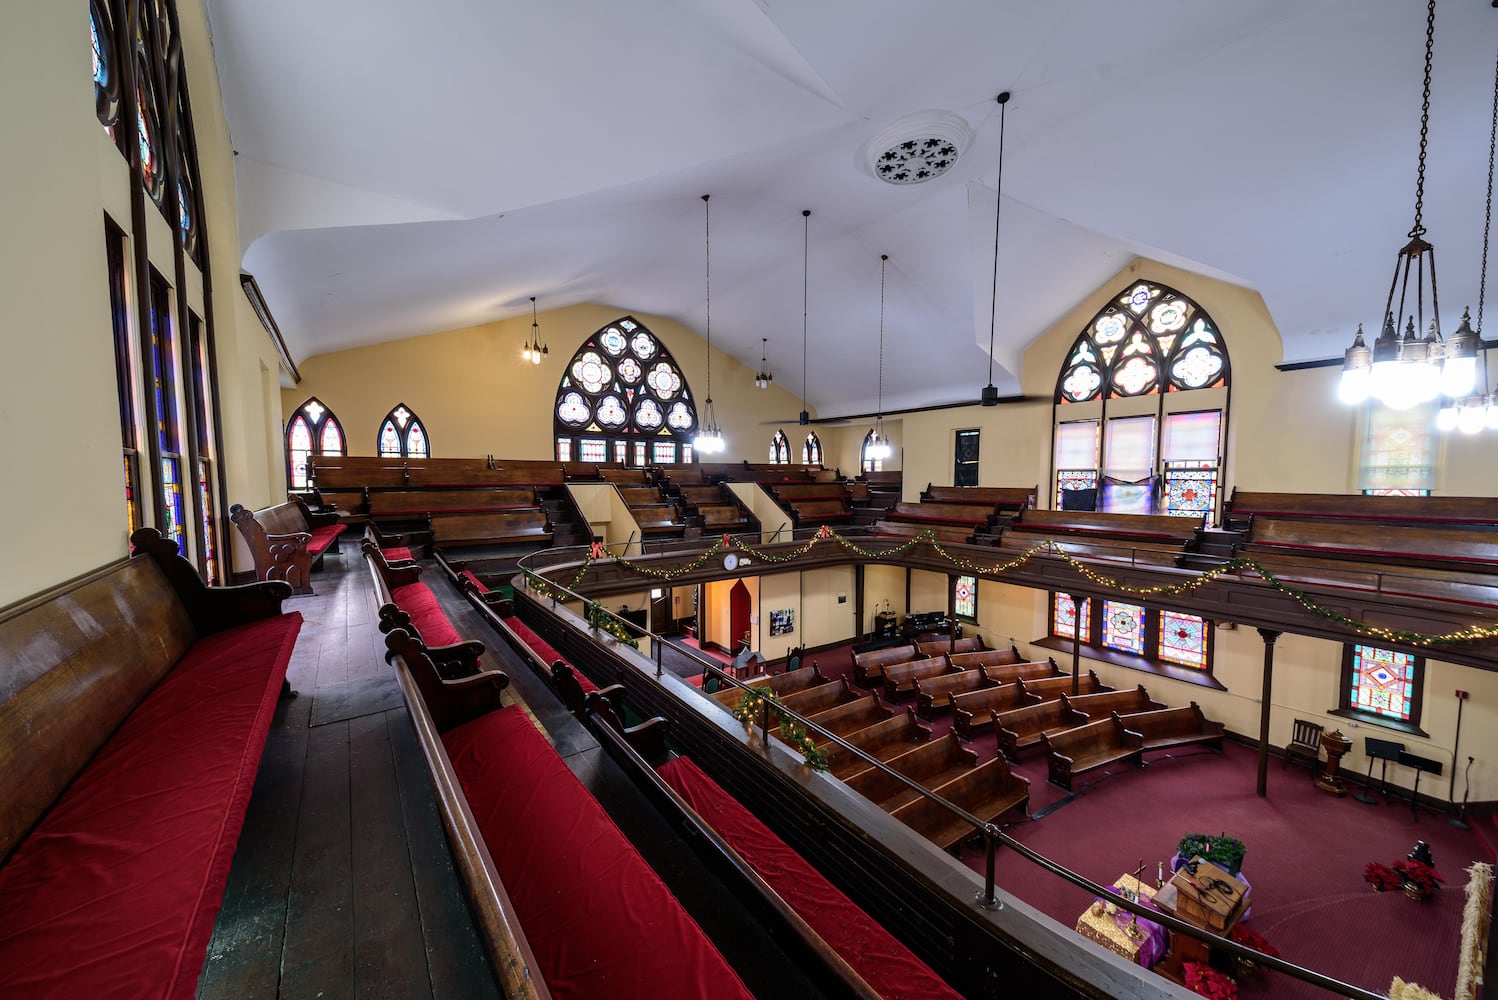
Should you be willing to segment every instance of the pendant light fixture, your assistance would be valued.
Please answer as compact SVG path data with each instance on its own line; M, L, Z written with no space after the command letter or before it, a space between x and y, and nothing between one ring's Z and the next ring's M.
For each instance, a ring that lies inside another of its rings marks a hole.
M807 326L809 275L809 218L812 210L803 210L804 229L803 238L803 386L802 397L803 409L799 412L798 422L799 426L808 426L810 422L807 404Z
M875 424L872 430L868 445L864 453L867 459L882 461L889 458L892 450L884 431L882 420L882 383L885 301L885 280L888 255L881 255L880 321L878 357L878 392Z
M711 376L711 352L710 261L710 195L703 195L705 226L705 253L706 321L705 330L707 350L705 406L693 444L695 451L700 454L719 454L725 449L725 443L716 419L712 397Z
M539 365L544 357L549 355L549 348L542 345L539 336L539 328L536 311L536 297L532 296L530 299L533 311L533 319L530 337L527 341L523 351L523 358L534 365Z
M1498 429L1498 393L1484 391L1489 387L1486 343L1481 336L1484 309L1486 272L1491 225L1495 151L1498 147L1498 67L1495 68L1494 98L1491 123L1488 177L1479 288L1479 310L1476 332L1471 331L1469 313L1465 311L1461 325L1448 344L1448 355L1453 344L1465 331L1482 350L1481 381L1477 392L1460 400L1451 400L1438 412L1437 427L1443 431L1459 430L1465 434L1475 434L1485 429Z
M1404 409L1445 396L1460 398L1470 394L1476 379L1476 337L1466 325L1455 332L1449 344L1441 339L1434 247L1426 238L1422 219L1434 34L1435 0L1428 0L1423 89L1414 221L1407 244L1399 250L1386 304L1382 331L1370 351L1363 338L1361 325L1345 355L1339 396L1345 404L1358 404L1370 397L1391 408ZM1427 281L1432 295L1430 321L1426 325L1424 294ZM1405 314L1412 272L1415 280L1413 313ZM1406 317L1403 336L1398 333L1398 317ZM1393 302L1396 290L1400 293L1397 313ZM1417 332L1424 327L1424 338Z
M767 338L762 338L762 356L760 369L755 378L755 384L757 388L764 389L768 389L773 381L773 376L769 371L766 358L767 344Z
M998 405L998 391L993 381L992 375L997 305L997 289L999 234L999 226L1002 204L1002 177L1005 122L1005 110L1010 97L1010 92L1006 91L998 95L996 100L1000 107L1001 118L998 163L998 171L996 183L996 200L992 297L992 305L990 321L989 359L988 384L983 388L981 396L981 405L985 407Z

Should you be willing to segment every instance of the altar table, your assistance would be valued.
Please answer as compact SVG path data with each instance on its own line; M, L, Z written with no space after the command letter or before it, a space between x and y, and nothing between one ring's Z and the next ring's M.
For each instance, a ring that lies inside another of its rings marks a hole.
M1128 929L1135 920L1129 911L1120 909L1114 914L1106 913L1103 901L1098 899L1079 916L1075 929L1079 934L1146 968L1152 967L1165 955L1169 934L1163 926L1140 916L1137 922L1139 937L1130 936ZM1154 888L1141 883L1132 875L1124 874L1113 883L1113 889L1121 895L1128 895L1123 890L1137 893L1141 902L1153 908Z

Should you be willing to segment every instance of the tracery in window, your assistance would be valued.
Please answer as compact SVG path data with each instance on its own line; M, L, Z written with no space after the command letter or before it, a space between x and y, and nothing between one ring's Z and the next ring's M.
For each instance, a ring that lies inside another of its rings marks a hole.
M647 451L640 437L650 439L649 459L657 464L691 460L690 435L697 425L697 415L686 380L671 355L657 337L632 317L624 317L595 332L575 353L560 382L554 402L554 423L558 458L576 453L585 462L607 462L611 453L618 460L632 456L636 465L643 464ZM634 440L639 447L620 444Z
M769 463L774 464L790 464L790 448L788 440L783 431L777 430L772 438L769 450Z
M92 60L96 113L99 121L111 137L115 137L120 110L121 99L118 60L114 28L108 4L90 0L90 30L92 46Z
M286 439L288 466L288 484L291 489L306 489L310 486L308 470L309 458L315 455L343 456L346 452L345 438L340 424L335 415L314 396L297 408L287 426Z
M1229 375L1228 355L1214 322L1194 301L1168 287L1150 282L1138 282L1109 304L1086 327L1071 348L1057 383L1056 402L1077 403L1100 398L1119 398L1227 386Z
M879 471L883 471L883 459L870 457L869 452L870 447L875 443L874 431L870 429L863 440L860 450L860 459L862 471L866 473Z
M820 465L822 461L822 447L819 437L813 432L808 434L802 449L802 463L809 465Z
M378 455L388 458L430 458L427 435L419 418L402 403L394 407L381 423L377 443Z

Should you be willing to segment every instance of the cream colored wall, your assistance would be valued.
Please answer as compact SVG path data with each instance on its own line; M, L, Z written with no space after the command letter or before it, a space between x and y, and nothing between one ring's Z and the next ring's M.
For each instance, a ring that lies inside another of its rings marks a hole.
M807 619L803 613L801 586L801 573L791 572L760 577L758 612L762 627L759 649L768 660L786 657L792 647L803 645ZM794 614L794 630L789 633L773 636L769 634L769 622L771 611L790 609Z
M25 483L47 483L46 498L17 484L0 492L0 518L27 529L13 533L0 583L0 605L8 604L127 554L116 380L103 221L106 211L130 232L128 166L97 123L88 73L89 14L87 4L30 4L24 29L0 36L0 84L26 99L9 102L5 118L8 144L26 154L9 157L0 230L0 319L6 362L0 376L0 420L30 432ZM257 365L245 366L235 302L239 259L232 160L203 9L200 3L179 3L181 37L195 115L205 223L213 269L213 296L225 438L220 449L231 484L241 483L246 503L268 500L274 481L255 474L265 424ZM145 233L148 259L172 281L171 228L153 206L148 206ZM180 292L200 316L204 307L201 278L193 274Z
M923 613L937 611L945 613L949 605L949 585L947 575L921 570L910 570L910 608L913 613Z
M616 594L597 600L599 604L616 614L626 609L636 611L650 608L649 591L641 591L636 593ZM645 656L653 656L652 640L647 636L640 636L639 641L639 651ZM652 631L657 623L650 623Z
M864 569L864 619L863 632L867 634L873 632L875 615L886 608L900 620L907 612L906 599L906 571L903 567L872 564L867 564Z
M793 644L814 647L850 641L855 637L857 623L855 614L856 586L856 574L853 566L843 566L809 571L802 574L801 614L796 625L801 632L800 641Z
M567 486L581 514L585 517L594 536L601 537L613 555L638 555L641 550L642 531L624 500L612 484L573 483Z
M774 538L789 539L794 526L783 508L757 483L729 483L729 487L759 522L761 527L761 542L768 542Z
M623 307L589 304L548 311L538 316L542 336L552 350L539 367L523 362L519 351L531 328L525 317L314 356L299 362L303 383L282 393L287 413L313 395L333 410L346 430L351 455L374 455L379 423L395 404L403 402L425 423L435 457L477 457L491 454L511 459L548 459L554 456L552 410L558 385L577 348L602 327L630 313ZM780 388L755 389L753 370L715 348L713 356L713 398L728 448L718 460L764 462L769 439L762 422L800 410L800 401ZM634 312L636 318L659 337L682 368L699 408L706 390L706 344L696 332L668 318Z

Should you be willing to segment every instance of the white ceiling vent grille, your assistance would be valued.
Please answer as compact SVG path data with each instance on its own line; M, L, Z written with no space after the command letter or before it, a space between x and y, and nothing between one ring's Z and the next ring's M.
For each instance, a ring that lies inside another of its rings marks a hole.
M902 185L922 183L947 173L969 146L973 138L973 130L961 116L946 111L925 111L904 116L878 132L865 146L865 166L874 176L891 184Z

